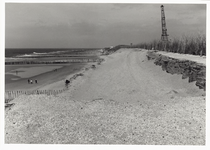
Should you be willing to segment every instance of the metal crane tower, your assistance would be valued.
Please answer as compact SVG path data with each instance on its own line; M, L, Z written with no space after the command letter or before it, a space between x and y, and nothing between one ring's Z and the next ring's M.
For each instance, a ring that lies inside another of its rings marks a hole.
M163 5L159 6L161 7L161 16L162 30L161 40L164 41L168 41L168 36L166 26L165 15L164 10L164 6Z

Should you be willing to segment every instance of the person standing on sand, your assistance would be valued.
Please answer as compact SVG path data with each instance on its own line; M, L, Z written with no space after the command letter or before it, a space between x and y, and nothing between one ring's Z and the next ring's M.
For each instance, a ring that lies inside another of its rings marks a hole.
M30 81L28 78L28 83L29 85Z
M37 80L35 80L36 85L37 84Z
M33 84L33 80L31 78L30 83Z

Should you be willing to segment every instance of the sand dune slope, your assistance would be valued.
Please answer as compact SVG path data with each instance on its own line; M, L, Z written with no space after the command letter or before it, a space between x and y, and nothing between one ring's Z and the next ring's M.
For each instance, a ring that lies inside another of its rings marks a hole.
M180 75L171 75L161 70L160 66L155 66L152 61L146 60L146 51L141 50L122 49L109 56L104 56L105 60L102 64L95 69L86 71L83 76L74 81L67 91L57 96L46 96L42 95L32 96L23 96L18 98L13 101L15 104L11 109L6 111L5 120L5 139L6 143L55 143L78 144L145 144L154 145L152 144L165 145L205 145L205 97L202 97L203 91L198 89L194 84L182 79Z

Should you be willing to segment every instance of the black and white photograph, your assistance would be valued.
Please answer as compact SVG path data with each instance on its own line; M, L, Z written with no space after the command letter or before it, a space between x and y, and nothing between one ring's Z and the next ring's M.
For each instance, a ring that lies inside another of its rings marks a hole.
M206 79L207 50L208 40L207 34L208 28L207 23L208 1L191 1L170 3L158 1L154 2L141 1L137 2L121 1L84 2L58 1L45 2L35 1L30 2L22 1L4 1L4 35L3 50L3 85L2 94L4 99L3 106L3 145L7 146L16 144L27 145L39 144L74 145L111 146L115 145L128 146L188 146L197 146L202 149L208 146L207 126Z

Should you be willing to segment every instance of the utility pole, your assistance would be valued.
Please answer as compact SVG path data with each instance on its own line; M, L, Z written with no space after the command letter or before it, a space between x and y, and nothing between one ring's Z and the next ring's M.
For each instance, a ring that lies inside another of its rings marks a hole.
M161 7L161 16L162 30L161 40L164 41L168 41L168 36L167 31L165 18L164 7L163 5L159 6Z

